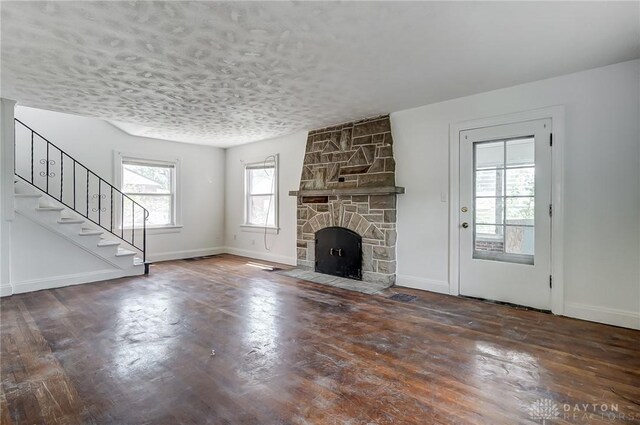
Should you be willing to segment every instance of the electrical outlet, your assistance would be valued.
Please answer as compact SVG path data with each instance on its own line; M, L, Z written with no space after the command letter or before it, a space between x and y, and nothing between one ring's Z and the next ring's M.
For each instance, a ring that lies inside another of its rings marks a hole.
M237 240L237 236L235 233L233 236L234 241Z
M255 239L252 240L252 245L255 245Z

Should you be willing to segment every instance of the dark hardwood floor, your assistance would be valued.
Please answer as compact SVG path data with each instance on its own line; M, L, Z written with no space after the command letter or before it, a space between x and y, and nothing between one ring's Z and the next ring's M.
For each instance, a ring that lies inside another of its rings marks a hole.
M366 295L305 282L248 266L245 258L224 255L205 260L163 262L152 267L151 275L12 296L1 300L1 419L3 424L410 424L519 424L552 423L640 423L640 332L459 298L392 287L385 295ZM398 291L418 296L413 302L399 302L387 298ZM547 398L554 403L534 412L529 408Z

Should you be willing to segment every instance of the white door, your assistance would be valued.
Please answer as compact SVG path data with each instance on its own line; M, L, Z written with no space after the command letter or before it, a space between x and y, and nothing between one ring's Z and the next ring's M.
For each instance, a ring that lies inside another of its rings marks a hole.
M460 294L469 296L512 303L546 310L550 310L551 282L551 119L543 119L532 121L460 131Z

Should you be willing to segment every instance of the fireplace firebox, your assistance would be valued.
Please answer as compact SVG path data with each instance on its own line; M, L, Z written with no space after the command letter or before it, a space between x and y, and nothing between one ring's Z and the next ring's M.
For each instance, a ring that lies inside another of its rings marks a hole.
M340 227L327 227L316 232L315 239L315 271L321 273L360 280L362 279L362 237L355 232L346 228Z

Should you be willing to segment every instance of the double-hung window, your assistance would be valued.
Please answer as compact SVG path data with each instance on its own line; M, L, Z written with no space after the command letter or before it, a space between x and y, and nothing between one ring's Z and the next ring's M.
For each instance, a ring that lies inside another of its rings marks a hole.
M250 226L277 228L278 224L278 181L277 158L272 159L274 160L250 164L246 164L244 177L245 185L245 225Z
M176 225L176 163L122 158L122 169L121 181L122 192L149 211L147 225L151 227L168 227ZM132 221L128 215L126 208L123 220L124 227ZM137 216L135 221L139 221Z

